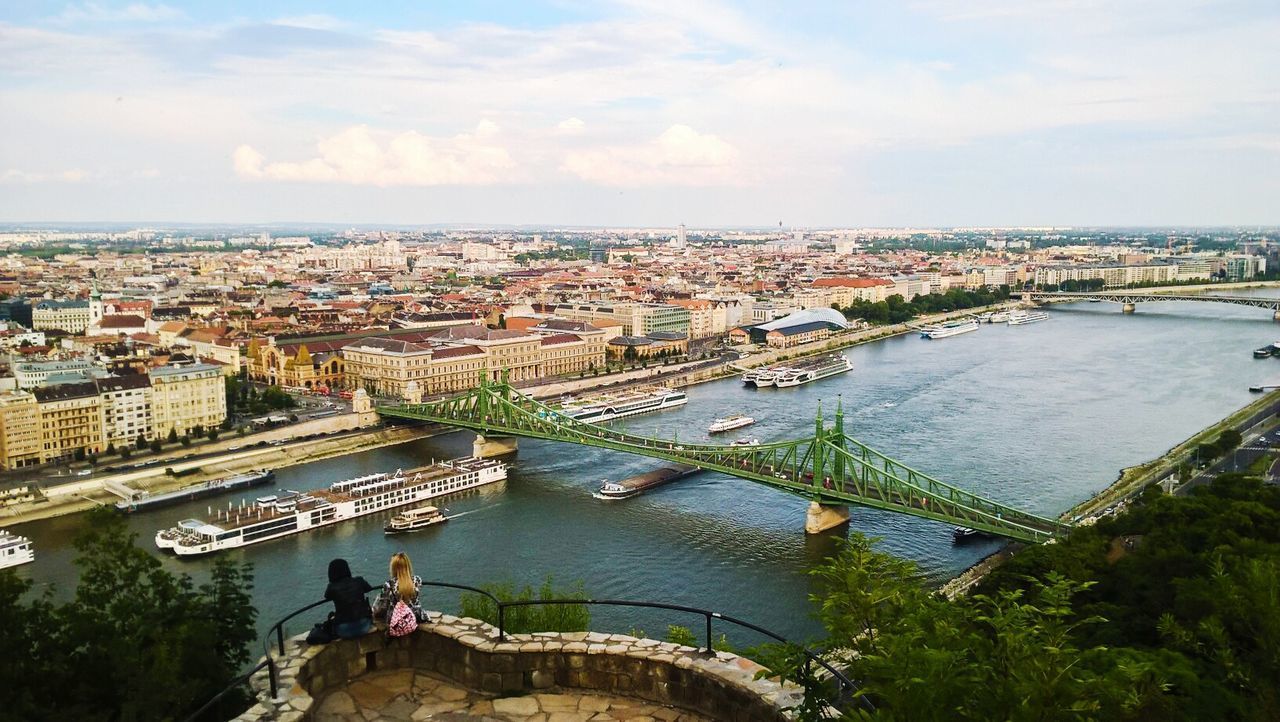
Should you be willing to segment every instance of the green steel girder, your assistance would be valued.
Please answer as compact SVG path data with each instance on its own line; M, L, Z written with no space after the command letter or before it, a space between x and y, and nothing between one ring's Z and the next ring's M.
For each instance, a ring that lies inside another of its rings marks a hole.
M752 481L826 504L851 504L897 512L963 526L1022 541L1042 542L1067 533L1069 527L1055 520L1031 514L954 487L892 459L843 434L843 410L837 410L835 425L825 429L820 415L816 421L814 437L746 446L698 444L641 436L571 419L546 405L515 391L509 384L484 380L478 387L457 396L424 403L377 407L383 416L429 421L495 435L510 435L587 445L688 464Z

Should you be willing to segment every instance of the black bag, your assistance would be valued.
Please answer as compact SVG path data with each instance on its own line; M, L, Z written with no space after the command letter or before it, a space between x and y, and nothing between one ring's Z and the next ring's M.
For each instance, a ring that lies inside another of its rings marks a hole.
M337 638L334 629L332 613L324 622L315 624L306 639L306 643L314 645L321 644L325 644Z

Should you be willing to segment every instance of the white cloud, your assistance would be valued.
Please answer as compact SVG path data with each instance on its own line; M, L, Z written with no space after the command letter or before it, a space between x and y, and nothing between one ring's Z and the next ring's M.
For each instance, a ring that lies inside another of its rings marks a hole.
M158 22L175 20L185 17L181 10L162 4L133 3L120 7L111 7L95 2L88 2L78 5L70 5L58 16L58 20L65 22Z
M345 23L333 16L322 14L307 14L303 15L289 16L277 18L270 23L275 25L316 30L337 30L345 27Z
M678 124L670 127L655 139L639 145L607 147L570 153L566 156L562 169L584 180L611 186L677 185L686 186L739 185L749 180L739 164L739 150L714 134L702 134L687 125Z
M85 170L78 168L72 168L61 171L45 172L31 172L18 169L7 169L0 172L0 183L46 183L50 182L79 183L89 178L90 174Z
M263 154L247 144L237 147L232 156L234 170L240 177L249 179L304 182L338 183L378 186L488 185L512 180L517 167L507 150L493 141L500 131L497 125L483 119L472 134L461 134L448 138L433 138L411 131L395 134L374 131L362 124L317 142L318 156L299 162L267 162Z
M585 128L585 122L576 117L571 117L561 121L557 125L557 131L565 135L576 135L581 133Z

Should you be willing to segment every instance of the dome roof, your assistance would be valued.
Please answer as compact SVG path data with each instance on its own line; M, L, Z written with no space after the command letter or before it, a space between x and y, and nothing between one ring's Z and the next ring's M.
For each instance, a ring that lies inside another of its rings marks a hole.
M840 328L849 328L850 324L840 312L830 308L813 308L798 311L781 318L756 326L757 329L768 331L781 329L814 322L824 322Z

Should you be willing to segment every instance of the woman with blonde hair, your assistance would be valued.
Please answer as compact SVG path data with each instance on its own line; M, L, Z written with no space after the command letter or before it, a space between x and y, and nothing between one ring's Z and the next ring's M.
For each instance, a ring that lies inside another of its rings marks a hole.
M374 606L374 614L387 624L389 634L393 636L402 636L416 629L417 623L425 618L419 602L421 579L413 574L412 564L405 553L399 552L391 556L389 568L390 578L384 583L383 588Z

